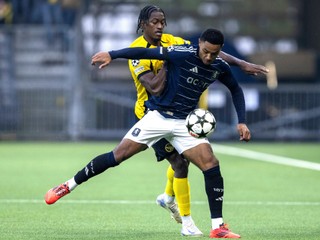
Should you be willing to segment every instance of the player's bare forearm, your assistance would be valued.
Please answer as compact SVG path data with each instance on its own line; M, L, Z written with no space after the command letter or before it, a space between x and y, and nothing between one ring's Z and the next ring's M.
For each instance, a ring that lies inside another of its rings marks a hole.
M107 66L112 60L111 56L110 56L109 52L100 52L96 53L96 54L92 56L91 63L93 65L99 64L99 69L101 69Z
M251 138L251 134L249 129L248 129L247 125L243 123L239 123L237 126L238 131L240 136L240 141L244 141L248 142Z
M270 71L263 65L259 65L252 63L246 61L235 57L222 51L221 51L219 55L220 57L231 65L237 66L241 68L244 72L251 75L266 74Z
M167 70L167 69L165 65L166 64L164 64L158 73L155 77L154 79L156 82L156 94L154 95L159 96L161 94L164 88L166 83L166 79L167 75L166 76Z
M166 80L166 68L164 67L163 66L157 75L152 74L154 73L152 72L148 72L150 73L145 74L139 78L139 80L141 83L151 95L158 96L161 94L164 88Z

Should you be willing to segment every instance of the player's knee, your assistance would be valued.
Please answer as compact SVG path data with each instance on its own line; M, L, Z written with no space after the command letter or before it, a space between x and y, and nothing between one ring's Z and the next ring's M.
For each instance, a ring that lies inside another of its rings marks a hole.
M114 151L114 154L116 162L120 163L119 164L128 159L132 156L134 155L134 153L126 150L121 150L123 151L116 150L118 151Z
M168 159L172 167L175 172L175 174L174 176L178 178L186 178L188 174L188 170L189 162L180 155L179 154L175 154L168 158Z
M125 141L123 140L113 151L116 162L120 163L128 159L132 156L141 151L145 150L148 147L145 145L141 144L130 141Z
M217 158L214 156L204 156L206 157L202 157L200 161L201 162L200 167L202 171L205 171L209 169L214 167L219 166L219 162Z
M178 161L174 164L176 165L171 167L175 170L175 175L173 175L177 178L186 178L188 174L188 165L189 165L187 160L183 159L182 159Z
M113 151L114 153L115 161L119 163L119 164L125 160L127 159L124 152L122 151L115 150Z

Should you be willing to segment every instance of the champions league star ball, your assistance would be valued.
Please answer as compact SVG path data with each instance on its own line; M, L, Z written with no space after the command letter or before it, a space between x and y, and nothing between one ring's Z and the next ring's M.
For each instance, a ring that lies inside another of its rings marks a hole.
M206 137L215 130L216 125L216 121L214 116L210 111L198 108L189 113L186 119L186 126L190 135L196 138L204 138Z

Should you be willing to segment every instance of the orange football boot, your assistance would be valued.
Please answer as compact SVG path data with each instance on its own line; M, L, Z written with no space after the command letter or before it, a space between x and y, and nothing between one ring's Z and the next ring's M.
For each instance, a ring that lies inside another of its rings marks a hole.
M230 231L227 224L223 224L219 226L221 227L211 230L209 237L212 238L240 238L240 235L234 233Z
M63 183L58 186L51 189L45 194L45 202L50 205L51 204L53 204L62 197L70 193L70 192L69 188L67 184Z

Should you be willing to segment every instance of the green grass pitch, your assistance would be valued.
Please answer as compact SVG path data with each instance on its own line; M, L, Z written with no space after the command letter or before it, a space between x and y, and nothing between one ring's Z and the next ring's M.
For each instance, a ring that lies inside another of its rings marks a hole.
M180 225L170 219L169 214L155 204L156 196L163 192L165 187L167 162L156 163L153 150L147 150L135 156L118 167L107 171L83 184L70 194L51 206L45 204L43 197L48 189L69 179L95 156L112 150L116 143L90 142L73 143L65 142L48 143L22 142L0 142L0 167L1 171L0 192L0 239L10 240L51 239L123 239L127 240L136 239L158 240L169 239L184 239L180 234ZM260 155L238 157L222 151L217 151L225 183L224 219L233 231L242 235L242 239L251 240L264 239L320 239L320 171L254 160ZM318 143L303 144L289 143L229 143L221 145L250 150L259 153L265 153L312 162L320 164L320 148ZM189 175L192 202L191 206L193 218L198 226L204 233L203 239L209 239L210 219L206 198L202 173L192 164ZM212 146L218 149L219 144Z

